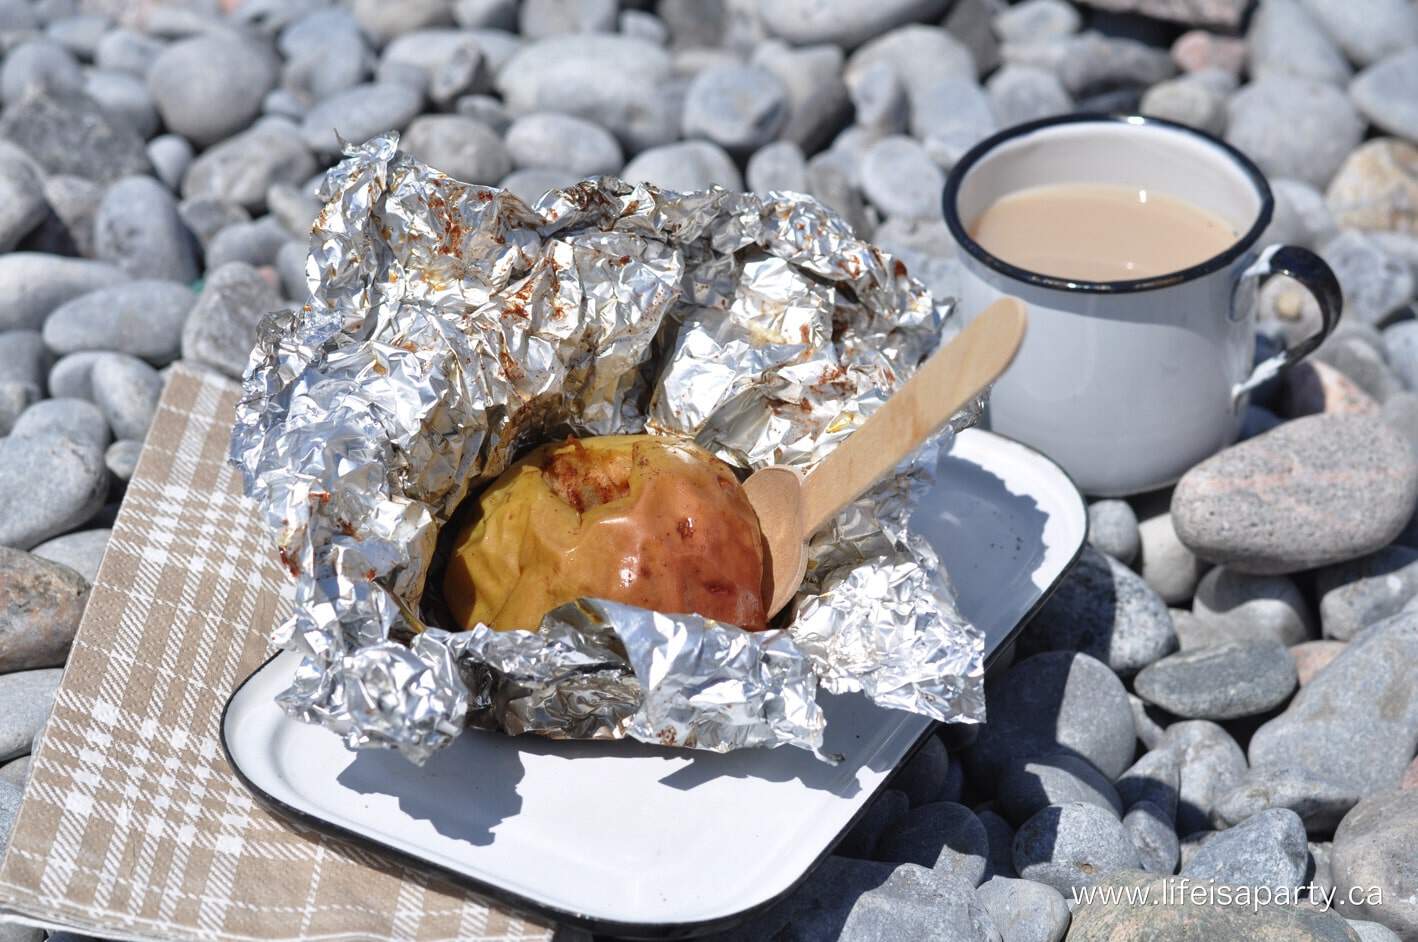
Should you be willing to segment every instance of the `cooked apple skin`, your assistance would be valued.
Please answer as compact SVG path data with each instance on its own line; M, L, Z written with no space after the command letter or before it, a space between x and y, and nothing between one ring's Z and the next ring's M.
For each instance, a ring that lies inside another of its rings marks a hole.
M444 581L445 602L464 629L482 623L498 630L537 629L545 612L580 597L600 598L673 614L692 613L749 630L763 630L767 597L763 539L756 515L730 467L688 441L652 435L618 435L560 441L538 448L513 465L476 498L476 510L456 535Z

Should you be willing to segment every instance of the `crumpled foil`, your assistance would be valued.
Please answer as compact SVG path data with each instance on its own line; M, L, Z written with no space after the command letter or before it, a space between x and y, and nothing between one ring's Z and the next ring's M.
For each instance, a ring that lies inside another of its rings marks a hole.
M533 207L505 191L457 182L401 153L393 133L350 148L325 181L306 268L310 297L302 309L267 316L248 365L230 455L276 536L280 558L295 580L293 616L274 632L273 641L304 656L281 702L289 714L339 732L350 747L392 747L419 763L469 726L561 738L634 740L717 751L788 744L820 752L824 722L816 691L861 691L877 703L952 722L983 717L983 637L957 611L947 577L929 545L909 531L906 520L955 430L974 421L980 402L814 538L793 621L782 629L755 632L588 598L550 612L538 632L447 631L435 625L423 598L440 528L463 500L532 446L562 434L647 433L686 436L744 472L775 463L810 469L867 418L950 331L950 304L936 304L900 262L855 237L837 214L801 194L676 193L605 177L548 193Z

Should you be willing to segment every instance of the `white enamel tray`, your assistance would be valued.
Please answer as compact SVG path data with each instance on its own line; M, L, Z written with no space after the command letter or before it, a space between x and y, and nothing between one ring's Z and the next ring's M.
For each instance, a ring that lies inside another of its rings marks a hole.
M273 701L293 672L297 657L287 652L265 664L232 695L223 719L222 737L231 765L260 800L310 826L397 853L518 909L599 932L640 938L683 937L725 928L785 895L828 853L933 725L917 715L877 708L860 696L825 697L827 750L847 757L834 768L793 747L718 755L624 743L580 744L469 731L419 769L387 751L348 752L335 734L288 719ZM950 569L963 612L986 632L988 652L998 653L1045 598L1082 549L1087 527L1084 503L1065 473L1038 452L984 430L960 434L916 520Z

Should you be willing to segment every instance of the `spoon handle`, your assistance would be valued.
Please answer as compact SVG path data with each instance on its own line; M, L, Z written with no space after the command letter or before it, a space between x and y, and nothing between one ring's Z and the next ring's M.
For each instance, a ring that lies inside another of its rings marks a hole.
M1009 367L1023 339L1027 321L1025 305L1013 297L1001 297L921 365L908 381L810 473L802 487L803 533L805 539L886 475Z

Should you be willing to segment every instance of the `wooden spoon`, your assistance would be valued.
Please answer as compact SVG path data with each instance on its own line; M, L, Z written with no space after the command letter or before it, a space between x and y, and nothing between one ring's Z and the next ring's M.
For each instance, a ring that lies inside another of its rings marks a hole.
M992 304L943 347L936 351L895 394L805 477L796 468L775 465L757 470L743 486L758 517L765 540L772 585L768 618L777 614L795 594L805 575L807 540L821 527L890 472L1009 367L1022 341L1028 321L1024 303L1007 296Z

